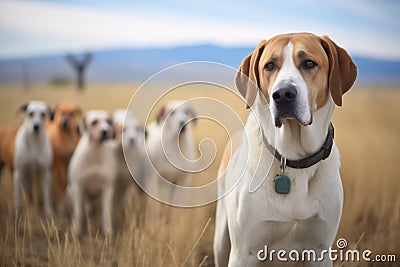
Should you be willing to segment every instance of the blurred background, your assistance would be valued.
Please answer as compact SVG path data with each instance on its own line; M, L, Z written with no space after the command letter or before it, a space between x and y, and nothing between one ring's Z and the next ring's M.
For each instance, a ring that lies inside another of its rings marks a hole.
M74 81L74 71L66 59L67 53L81 59L86 52L93 55L87 71L87 80L94 82L133 82L142 81L161 69L176 63L199 60L215 61L237 68L243 59L261 39L287 32L309 31L321 35L326 34L350 52L358 66L359 71L358 82L371 83L397 83L400 79L398 74L400 66L399 35L399 4L395 1L316 1L285 1L279 4L267 1L251 1L247 3L236 1L225 4L212 1L175 1L171 2L159 1L80 1L0 1L0 83L19 84L29 87L31 83L41 82L45 83L64 84Z
M358 68L356 85L344 97L344 105L336 110L333 120L336 132L335 140L341 152L342 162L341 171L345 194L345 204L338 237L346 238L351 248L370 249L376 253L395 254L400 262L400 196L399 138L400 134L400 3L395 0L375 1L371 0L287 1L235 1L223 2L207 0L178 1L100 1L94 0L44 1L0 1L0 126L19 126L24 116L16 116L15 112L20 105L32 99L43 99L52 106L65 101L80 104L84 111L93 108L103 108L110 111L127 107L130 99L140 84L160 70L175 64L191 61L212 61L238 68L243 58L251 52L261 39L267 39L277 34L304 31L328 36L349 52ZM144 226L126 222L113 240L99 237L95 230L82 240L76 240L66 232L68 223L62 220L50 222L41 217L34 208L23 220L16 223L12 217L12 192L10 173L3 172L0 182L0 265L19 265L41 266L45 265L170 266L213 266L212 243L215 204L184 210L180 218L172 223L163 217ZM201 121L194 131L198 141L208 136L216 142L218 149L216 162L199 178L209 182L215 177L219 158L227 137L217 125L209 125ZM219 99L234 106L244 121L247 114L242 102L233 95L200 87L192 87L164 99L206 96ZM134 207L126 206L126 214L135 217ZM152 94L164 91L163 84L159 85ZM360 266L381 266L374 261ZM199 113L208 107L196 107ZM391 262L382 266L397 266Z

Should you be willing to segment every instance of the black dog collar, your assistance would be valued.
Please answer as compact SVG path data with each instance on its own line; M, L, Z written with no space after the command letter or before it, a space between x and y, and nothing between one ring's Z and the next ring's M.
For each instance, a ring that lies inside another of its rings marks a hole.
M320 150L305 158L298 160L290 160L283 158L281 154L271 145L268 142L263 131L262 130L262 135L263 141L268 149L275 157L279 162L282 162L282 158L285 159L286 164L285 165L292 168L301 169L307 168L317 163L322 160L324 160L329 157L332 148L334 136L334 128L332 123L330 123L327 136L325 141Z

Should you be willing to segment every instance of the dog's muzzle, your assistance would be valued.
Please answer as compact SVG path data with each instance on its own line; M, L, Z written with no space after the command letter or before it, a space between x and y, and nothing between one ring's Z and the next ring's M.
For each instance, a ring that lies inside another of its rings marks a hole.
M69 119L68 118L64 118L62 124L62 126L63 130L68 132L69 131L70 131L69 123Z
M33 126L33 130L35 134L39 132L40 128L40 125L38 124L34 124Z
M130 139L129 137L129 146L133 147L135 144L135 138L131 137Z
M103 129L101 132L101 141L107 140L108 138L108 132L109 134L108 130Z
M276 127L282 127L282 119L289 119L293 118L303 124L300 119L298 115L297 105L298 105L297 89L293 84L288 84L283 86L277 90L272 94L272 98L275 106L275 113L274 122Z

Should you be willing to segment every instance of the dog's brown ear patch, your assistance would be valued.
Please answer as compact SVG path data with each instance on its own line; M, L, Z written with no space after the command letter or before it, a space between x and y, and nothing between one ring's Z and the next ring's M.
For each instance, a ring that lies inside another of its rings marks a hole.
M357 76L357 68L350 56L345 50L337 45L327 36L321 36L321 43L324 49L327 54L329 61L329 76L328 80L329 88L331 95L336 105L341 106L342 104L342 95L346 93L350 89L354 83Z
M237 73L236 72L235 83L237 88L241 94L245 98L247 110L253 104L257 94L260 83L258 67L260 58L268 41L262 40L251 54L248 55L243 61Z
M17 114L21 112L26 112L27 108L29 104L30 103L26 103L22 105L17 109Z

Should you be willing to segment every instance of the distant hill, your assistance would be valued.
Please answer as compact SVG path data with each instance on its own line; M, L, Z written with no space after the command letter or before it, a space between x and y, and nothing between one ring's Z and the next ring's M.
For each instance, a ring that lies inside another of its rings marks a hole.
M243 47L235 48L230 48L207 45L198 45L172 48L158 49L123 49L115 50L95 51L93 55L93 59L89 67L87 75L89 81L104 82L113 82L142 81L148 78L155 73L169 66L179 63L191 61L211 61L225 64L237 68L241 63L242 59L252 51L252 48ZM61 78L74 79L74 72L65 60L65 55L50 55L21 59L16 59L0 60L0 83L8 83L21 82L23 75L27 75L30 82L46 82L56 78ZM354 60L358 67L358 82L365 83L400 83L400 61L392 61L372 59L368 58L355 56Z

